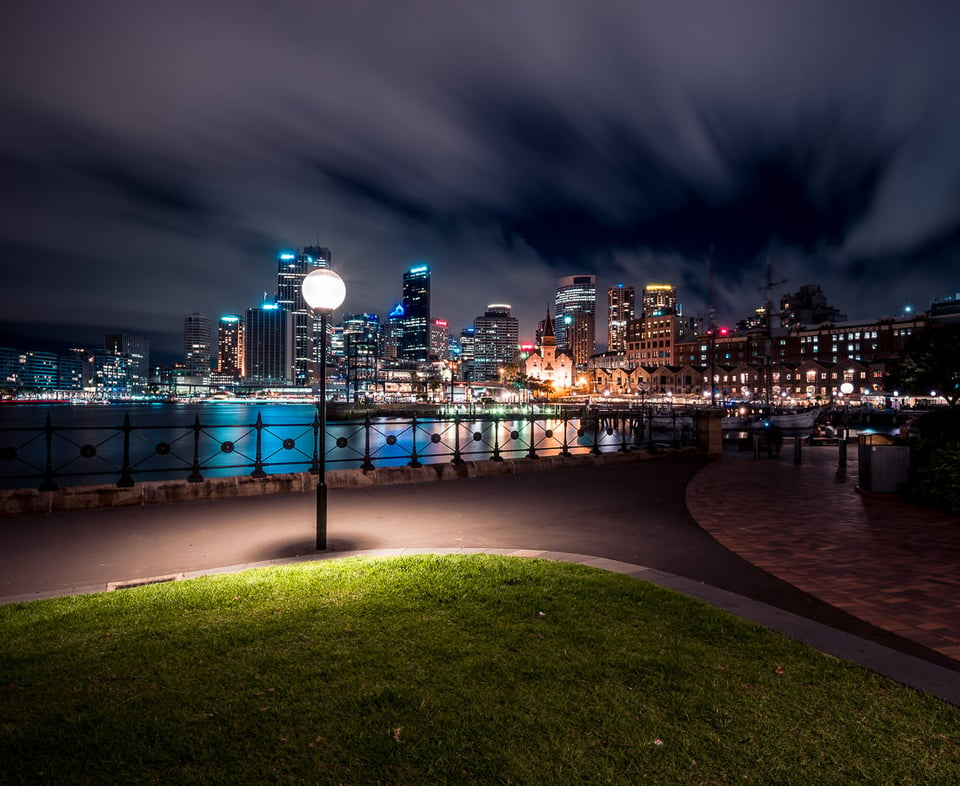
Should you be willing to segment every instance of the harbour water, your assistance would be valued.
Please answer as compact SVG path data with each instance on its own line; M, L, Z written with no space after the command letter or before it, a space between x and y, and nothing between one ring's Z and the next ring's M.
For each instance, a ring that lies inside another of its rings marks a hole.
M207 402L190 404L38 405L0 405L0 487L36 487L52 476L58 486L114 482L121 478L137 481L190 477L194 479L244 474L307 471L316 466L318 422L314 404ZM458 419L373 418L368 426L361 420L327 422L325 462L328 469L397 466L411 463L502 458L587 452L596 444L601 452L621 449L626 436L624 424L611 421L600 428L555 415L519 416L465 415Z

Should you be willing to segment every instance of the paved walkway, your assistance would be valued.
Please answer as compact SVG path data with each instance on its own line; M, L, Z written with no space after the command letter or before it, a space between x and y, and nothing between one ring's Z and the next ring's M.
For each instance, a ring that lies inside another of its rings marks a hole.
M957 572L960 521L887 500L868 499L856 494L855 455L845 475L836 474L836 449L807 449L799 467L790 458L754 460L751 453L726 452L722 460L712 464L687 456L613 466L511 474L465 480L330 491L328 551L318 555L314 548L314 495L298 494L0 519L0 603L103 589L110 583L173 574L191 576L278 562L331 558L356 553L470 552L481 551L574 560L638 576L692 595L960 705L960 577Z
M727 451L723 461L710 466L693 478L687 490L687 506L698 523L721 543L756 566L854 616L960 661L960 518L912 506L885 495L871 495L858 492L858 461L852 445L846 468L839 468L837 447L804 448L801 465L794 464L792 450L779 459L754 459L752 452Z

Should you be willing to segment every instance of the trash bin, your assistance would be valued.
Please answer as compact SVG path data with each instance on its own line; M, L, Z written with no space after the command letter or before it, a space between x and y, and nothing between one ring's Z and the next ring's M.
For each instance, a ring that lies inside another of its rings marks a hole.
M884 434L861 434L858 439L859 486L866 491L877 493L894 493L907 481L910 464L910 446L899 444L893 436Z

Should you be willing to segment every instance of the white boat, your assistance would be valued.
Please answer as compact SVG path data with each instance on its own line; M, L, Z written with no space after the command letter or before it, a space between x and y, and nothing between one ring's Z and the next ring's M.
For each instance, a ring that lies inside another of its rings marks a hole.
M761 408L745 414L728 415L722 419L722 429L726 431L746 431L755 428L762 428L766 422L777 426L782 429L799 430L812 428L822 410L818 407L794 411L765 411Z

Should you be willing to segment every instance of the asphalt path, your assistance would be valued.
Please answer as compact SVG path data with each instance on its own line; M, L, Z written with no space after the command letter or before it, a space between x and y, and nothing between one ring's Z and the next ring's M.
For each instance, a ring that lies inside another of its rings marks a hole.
M942 663L929 651L842 612L759 569L717 543L696 524L683 501L688 481L705 465L701 457L681 456L614 466L593 466L427 483L329 490L328 553L398 548L417 550L468 548L553 551L602 557L681 576L762 602L882 644ZM0 524L0 599L22 599L104 589L108 583L316 554L315 495L306 493L3 518Z

